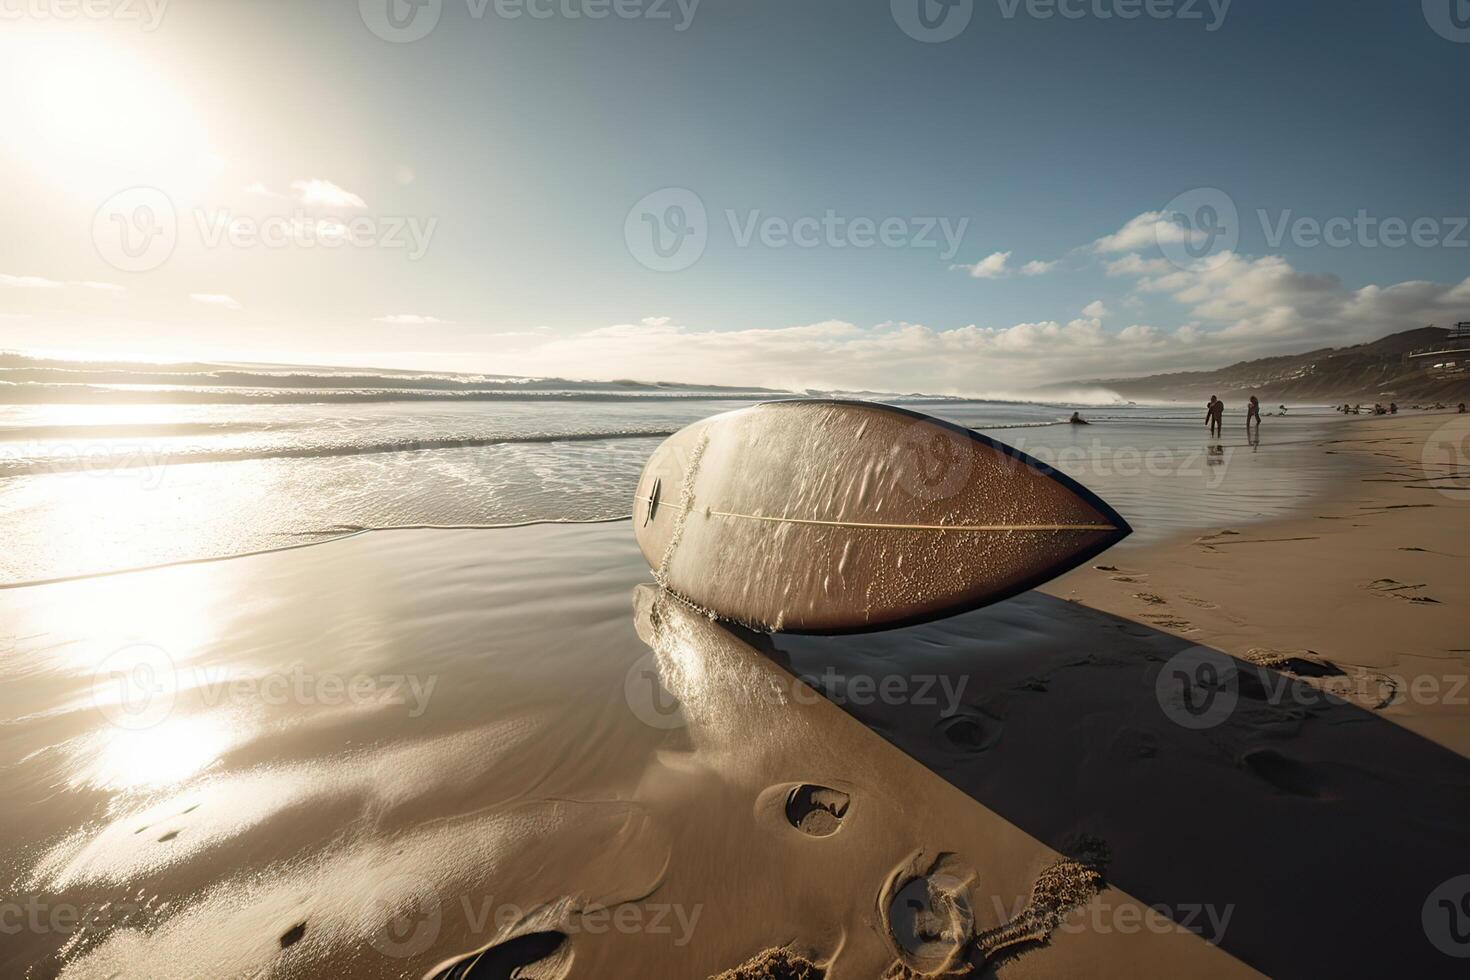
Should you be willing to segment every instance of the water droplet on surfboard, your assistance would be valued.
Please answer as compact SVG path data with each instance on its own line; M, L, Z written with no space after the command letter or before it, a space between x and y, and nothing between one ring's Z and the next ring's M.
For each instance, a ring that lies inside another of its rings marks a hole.
M795 400L756 405L696 422L667 439L648 460L637 490L635 535L660 585L711 613L758 629L810 633L840 633L888 628L927 621L995 602L1045 582L1098 554L1132 532L1125 520L1089 490L1010 446L950 423L899 408L866 402Z

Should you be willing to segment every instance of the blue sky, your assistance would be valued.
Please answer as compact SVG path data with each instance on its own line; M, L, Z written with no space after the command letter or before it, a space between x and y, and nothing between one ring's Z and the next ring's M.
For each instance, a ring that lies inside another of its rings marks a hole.
M1172 0L973 0L946 8L925 0L928 23L965 28L941 43L910 37L921 1L597 0L382 0L303 4L110 0L101 18L66 19L67 0L15 0L0 31L7 85L25 84L0 112L11 145L0 163L7 230L0 248L0 347L122 354L360 363L456 370L986 393L1082 378L1212 366L1244 357L1364 340L1396 329L1470 318L1470 241L1463 94L1470 77L1470 30L1435 4ZM114 236L139 233L138 207L170 223L168 254L129 256ZM683 249L664 257L651 248L653 228Z

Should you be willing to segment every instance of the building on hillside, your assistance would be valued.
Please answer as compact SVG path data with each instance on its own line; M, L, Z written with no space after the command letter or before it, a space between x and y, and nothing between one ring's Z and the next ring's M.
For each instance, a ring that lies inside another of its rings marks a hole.
M1404 358L1406 365L1429 372L1438 377L1450 377L1463 375L1470 371L1470 321L1462 321L1449 331L1444 339L1431 347L1409 351Z

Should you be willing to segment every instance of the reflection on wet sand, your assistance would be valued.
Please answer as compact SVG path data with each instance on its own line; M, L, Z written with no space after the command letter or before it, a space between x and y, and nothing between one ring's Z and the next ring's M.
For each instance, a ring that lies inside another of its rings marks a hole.
M783 670L768 638L726 630L646 585L627 596L645 572L622 527L378 535L300 552L126 577L138 602L160 604L187 574L189 600L222 612L194 647L173 651L177 661L251 679L301 665L314 676L413 670L439 679L425 712L381 702L211 700L206 686L184 684L160 731L200 735L198 752L159 785L79 774L134 770L43 747L109 737L107 715L85 701L91 662L81 651L117 626L70 616L84 583L13 592L0 599L0 610L20 638L5 677L28 676L26 712L13 711L4 753L18 793L0 812L13 842L12 890L46 927L24 929L0 954L0 973L36 964L32 977L339 975L357 977L504 976L524 962L531 977L710 976L776 949L836 979L924 975L988 957L1008 976L1092 972L1097 963L1163 962L1191 975L1250 975L1231 958L1102 884L1088 866L1044 845L943 781ZM1076 926L1095 909L1125 909L1156 928L1100 929ZM337 609L332 638L306 643L324 609ZM35 663L74 663L38 686ZM86 922L54 925L61 908L83 912ZM351 608L371 618L372 630L356 628Z

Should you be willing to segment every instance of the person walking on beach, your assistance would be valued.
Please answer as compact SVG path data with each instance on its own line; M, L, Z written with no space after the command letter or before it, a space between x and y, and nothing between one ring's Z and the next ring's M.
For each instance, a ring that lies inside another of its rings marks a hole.
M1212 437L1220 437L1223 425L1223 403L1216 396L1212 395L1207 406L1206 420Z
M1246 424L1248 431L1251 427L1253 422L1258 429L1261 420L1260 413L1260 406L1256 396L1251 396L1248 403Z

